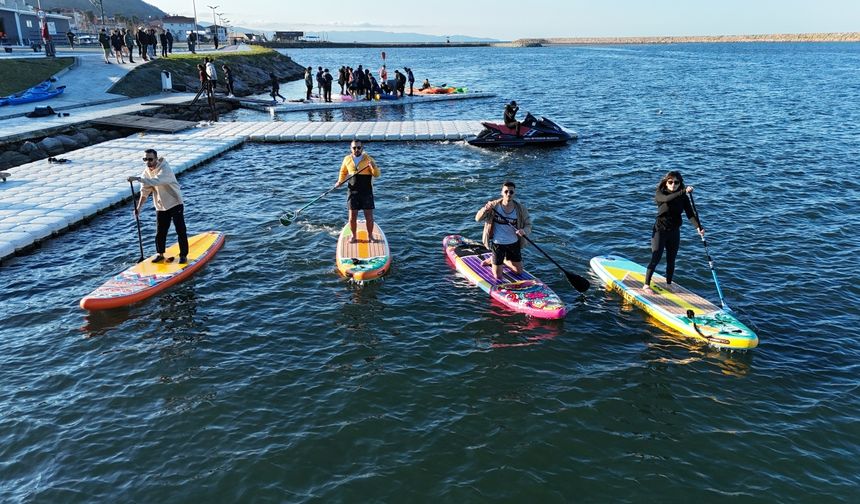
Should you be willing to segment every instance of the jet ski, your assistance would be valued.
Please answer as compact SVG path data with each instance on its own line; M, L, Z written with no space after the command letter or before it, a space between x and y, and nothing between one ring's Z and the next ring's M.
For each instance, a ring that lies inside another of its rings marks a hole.
M554 122L544 117L535 118L531 113L527 113L520 126L519 137L516 133L516 129L509 128L502 124L483 122L484 130L473 139L468 140L469 145L484 147L519 147L531 145L563 145L576 136L570 134Z

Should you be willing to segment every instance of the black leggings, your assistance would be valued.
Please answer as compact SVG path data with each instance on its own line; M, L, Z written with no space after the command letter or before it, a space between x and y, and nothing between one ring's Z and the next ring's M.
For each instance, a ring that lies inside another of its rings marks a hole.
M675 268L675 261L680 244L680 227L672 230L658 230L655 225L652 232L651 248L652 252L651 260L648 265L644 283L650 285L652 275L662 256L664 248L666 251L666 274L665 276L667 284L671 284Z
M178 239L180 257L187 257L189 249L186 226L184 219L184 205L181 204L164 211L157 211L157 231L155 240L156 244L156 252L159 254L165 254L167 234L172 220Z

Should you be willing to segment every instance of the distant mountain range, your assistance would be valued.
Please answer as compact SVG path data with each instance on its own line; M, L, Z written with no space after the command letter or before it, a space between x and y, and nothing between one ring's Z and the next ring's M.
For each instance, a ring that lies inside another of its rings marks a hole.
M160 19L168 14L155 7L140 0L103 0L104 12L105 16L114 16L118 14L129 18L136 17L142 19L155 18ZM40 0L41 6L43 10L67 9L73 9L85 12L90 10L97 16L101 15L100 9L96 7L88 0ZM37 4L36 0L26 0L26 2L21 2L35 7ZM7 6L11 3L15 3L7 0Z
M494 39L473 37L462 35L439 36L416 33L405 33L381 31L326 31L324 32L305 32L305 38L317 37L321 40L346 43L353 42L378 42L405 43L412 42L443 43L447 41L454 42L498 42ZM266 31L267 35L270 36L273 32Z

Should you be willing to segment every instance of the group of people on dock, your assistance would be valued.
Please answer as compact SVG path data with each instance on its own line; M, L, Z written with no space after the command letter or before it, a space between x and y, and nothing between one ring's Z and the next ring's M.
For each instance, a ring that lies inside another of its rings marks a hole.
M505 265L518 275L523 273L522 249L527 243L526 237L532 233L532 221L527 207L515 197L516 185L511 181L504 181L498 198L489 200L476 211L475 220L483 223L482 242L493 255L484 261L485 266L492 265L493 276L501 280ZM675 269L675 262L680 246L680 230L684 212L703 238L705 232L698 220L688 196L693 192L693 186L685 186L681 172L673 170L665 174L657 184L654 199L657 209L657 216L652 229L650 262L647 267L643 290L650 290L652 274L666 252L666 284L671 285ZM163 262L167 233L172 222L177 233L180 250L179 263L187 262L188 244L181 190L173 172L164 158L160 158L155 150L147 149L143 158L146 165L142 175L127 178L142 184L140 199L134 206L135 217L148 197L152 195L157 217L156 248L157 255L152 262ZM375 205L372 180L382 174L376 161L365 149L362 141L357 139L350 143L350 152L343 157L333 189L348 185L346 201L352 243L356 243L358 217L359 211L364 214L369 239L373 241L374 215Z
M99 32L98 41L103 50L105 63L110 64L109 59L113 56L118 64L125 64L126 55L130 63L134 63L133 54L136 45L139 58L145 61L156 58L159 42L161 47L161 57L166 57L172 52L174 39L172 33L168 30L158 30L150 28L139 27L134 34L131 29L112 29L109 34L103 27ZM73 34L69 39L71 45L74 38Z
M367 100L380 99L384 96L400 98L406 95L406 86L409 85L409 96L413 96L415 79L412 69L404 66L402 73L398 68L394 72L393 79L389 79L388 69L384 63L379 71L379 79L367 68L360 64L355 68L344 66L339 67L336 83L340 86L340 95L350 97L355 100ZM304 80L306 87L305 100L309 101L314 98L313 90L316 84L317 92L316 96L325 102L332 102L331 96L332 88L335 79L328 68L318 67L315 73L312 66L307 66L304 75Z

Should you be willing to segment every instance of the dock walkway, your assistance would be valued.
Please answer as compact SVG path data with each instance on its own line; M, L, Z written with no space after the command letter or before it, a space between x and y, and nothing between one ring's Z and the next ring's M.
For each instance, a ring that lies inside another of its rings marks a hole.
M142 170L141 156L145 149L154 147L169 160L172 168L177 174L206 162L224 152L248 141L267 142L339 142L360 139L366 141L427 141L462 140L478 134L482 128L480 121L430 121L383 122L237 122L198 127L175 134L157 134L135 135L98 144L63 154L71 163L55 164L42 160L11 168L8 180L0 183L0 260L29 249L37 243L63 232L85 220L131 197L127 177ZM68 176L73 169L74 177Z

